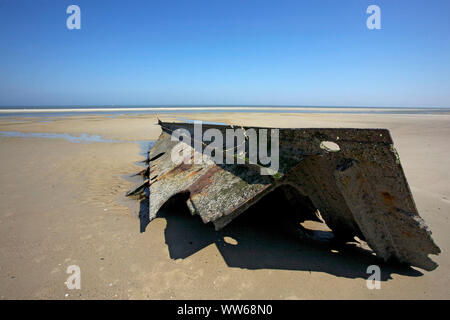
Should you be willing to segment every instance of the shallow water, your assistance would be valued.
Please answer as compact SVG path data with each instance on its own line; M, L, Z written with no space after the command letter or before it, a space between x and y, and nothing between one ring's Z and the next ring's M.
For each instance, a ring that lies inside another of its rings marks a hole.
M108 139L104 139L98 135L91 135L83 133L81 135L77 136L65 133L61 134L62 133L28 133L12 131L0 131L0 135L3 137L11 137L32 138L36 138L59 139L64 139L70 142L79 143L103 142L104 143L120 142L120 141Z
M140 155L146 156L151 147L156 143L152 140L137 140L133 141L123 140L105 139L99 135L91 135L84 133L76 136L66 133L28 133L13 131L0 131L0 138L3 137L8 138L8 137L31 138L58 139L63 139L70 142L77 143L90 143L94 142L99 143L137 143L141 150Z
M141 141L135 141L139 146L141 150L140 155L147 157L146 156L150 149L154 146L155 142L156 141L148 140L145 140Z
M113 118L118 116L127 115L163 114L178 113L250 113L308 113L331 114L450 114L450 108L434 107L342 107L332 106L312 107L278 106L274 107L270 106L210 106L206 107L184 106L143 106L137 107L115 106L102 106L97 107L72 107L68 108L62 107L0 107L0 117L55 117L81 115L108 115Z

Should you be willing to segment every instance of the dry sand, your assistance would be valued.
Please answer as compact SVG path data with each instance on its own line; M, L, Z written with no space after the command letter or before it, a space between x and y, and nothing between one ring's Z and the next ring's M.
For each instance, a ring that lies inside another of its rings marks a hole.
M0 299L7 299L81 299L147 298L152 299L387 299L397 298L430 299L449 299L450 243L450 167L448 141L450 137L450 115L261 114L225 113L219 114L195 114L159 115L164 120L183 118L238 124L286 127L357 127L390 129L419 211L433 232L433 237L443 252L432 258L441 265L433 272L382 264L376 258L364 256L351 250L332 251L325 247L292 242L264 232L242 221L242 225L217 234L194 218L176 214L172 217L158 218L149 225L145 233L139 233L136 203L123 197L132 183L122 178L140 169L135 163L142 158L137 140L156 139L159 133L155 115L127 116L76 116L64 118L0 118L0 131L34 132L43 133L95 134L118 141L111 143L75 143L60 139L0 137ZM377 263L381 265L383 277L380 290L369 290L366 286L366 266ZM66 268L74 264L81 267L81 290L69 290L64 283L67 279ZM224 236L236 246L223 248ZM173 256L183 258L173 260L169 254L169 246Z

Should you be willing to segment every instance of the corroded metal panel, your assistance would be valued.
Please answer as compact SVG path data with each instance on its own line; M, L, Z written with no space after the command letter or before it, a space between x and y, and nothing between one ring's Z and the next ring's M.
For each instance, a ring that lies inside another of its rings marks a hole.
M275 175L261 175L259 166L247 161L243 164L222 164L211 161L199 163L193 162L176 164L171 158L172 150L179 141L171 141L172 133L179 128L195 136L194 124L159 122L163 132L149 154L148 180L143 187L149 189L149 221L156 217L160 208L173 196L181 193L186 195L188 208L192 214L199 215L204 223L212 222L218 231L263 197L281 186L288 186L292 188L282 188L285 195L280 201L290 201L294 212L301 205L303 209L299 209L297 221L318 219L313 210L317 209L326 224L330 227L337 238L350 241L355 236L365 240L378 256L386 260L392 258L428 270L433 269L438 265L429 258L427 254L437 254L441 251L432 240L431 233L418 213L389 131L385 129L337 129L315 128L279 129L279 170ZM236 127L203 124L201 133L214 127L225 135L225 130ZM205 146L194 143L185 147L193 149L190 155L193 161L196 152L201 154ZM340 150L331 150L323 146L325 142L335 142ZM237 127L246 132L250 129L264 129L253 127ZM249 151L247 144L244 156L246 160ZM275 220L278 213L273 212ZM224 144L223 151L228 152Z

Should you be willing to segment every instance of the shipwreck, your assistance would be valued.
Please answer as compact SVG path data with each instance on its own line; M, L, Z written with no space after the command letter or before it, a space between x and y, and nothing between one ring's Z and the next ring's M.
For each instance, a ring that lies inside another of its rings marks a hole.
M281 204L280 209L288 211L289 221L299 237L308 238L308 231L301 227L300 223L308 220L324 222L333 232L335 240L344 242L352 240L356 237L366 242L377 256L385 260L391 259L427 270L434 270L438 265L429 258L428 254L439 254L440 250L431 237L431 232L419 215L388 129L302 128L284 129L204 124L199 127L194 123L171 123L158 121L162 131L157 141L149 151L145 161L147 168L140 172L145 181L126 195L148 200L144 213L149 222L157 217L159 211L164 204L176 195L182 195L191 214L199 216L204 223L212 223L216 230L222 229L260 200L270 194ZM269 153L277 152L277 169L268 172L267 163L251 157L252 143L247 143L255 130L262 130L268 137L258 137L253 147L262 141L270 141ZM224 136L232 132L236 138L234 148L223 141L215 140L214 148L198 138L204 138L204 133L209 130ZM182 161L173 161L174 153L181 155ZM237 161L217 161L223 158ZM273 212L273 219L277 219L277 212ZM273 149L275 136L277 150ZM180 139L187 136L191 139Z

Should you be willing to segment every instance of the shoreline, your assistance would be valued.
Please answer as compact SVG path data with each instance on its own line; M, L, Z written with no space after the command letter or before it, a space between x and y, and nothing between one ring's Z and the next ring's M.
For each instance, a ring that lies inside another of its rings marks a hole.
M203 107L193 106L179 107L175 106L171 107L90 107L68 108L62 107L46 108L34 107L22 108L18 107L4 108L0 108L0 116L35 114L100 114L104 112L108 114L115 114L119 113L126 114L135 114L141 112L141 114L155 114L159 112L166 113L182 113L183 111L191 113L201 113L205 112L210 113L230 112L243 113L248 113L252 112L259 113L300 113L321 114L325 113L336 114L443 114L450 113L450 107L307 107L285 106L269 107L271 106L223 106Z

